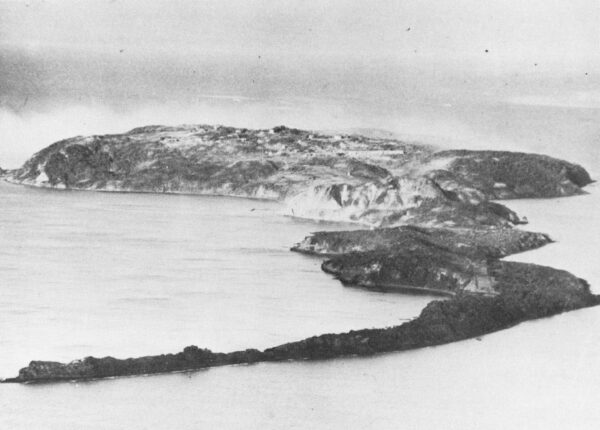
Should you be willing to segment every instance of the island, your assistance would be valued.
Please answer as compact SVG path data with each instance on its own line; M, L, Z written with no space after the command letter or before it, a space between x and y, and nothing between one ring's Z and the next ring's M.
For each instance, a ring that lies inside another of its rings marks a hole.
M432 346L477 337L531 320L600 304L600 296L592 294L586 281L564 271L532 264L502 261L503 257L547 245L553 241L547 234L513 228L528 221L496 201L504 199L561 197L581 194L592 180L584 167L543 155L500 151L436 150L430 146L388 138L306 131L280 126L265 130L252 130L221 126L187 125L175 127L151 126L136 128L124 134L76 137L56 142L31 157L20 169L1 172L4 180L25 185L73 190L205 194L281 200L291 216L358 223L365 226L364 230L315 232L290 249L322 259L322 269L346 285L407 294L431 294L439 297L424 308L418 317L397 326L320 335L260 351L255 349L223 353L188 345L181 353L125 359L89 357L67 363L34 361L4 382L36 382L86 379L192 370L223 365L290 360L310 360L383 353Z

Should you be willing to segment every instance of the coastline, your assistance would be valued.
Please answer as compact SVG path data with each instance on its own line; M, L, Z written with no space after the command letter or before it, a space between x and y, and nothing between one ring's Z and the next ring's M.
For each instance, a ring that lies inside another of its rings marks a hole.
M15 180L11 178L0 176L0 180L6 183L13 185L56 191L72 192L92 192L103 193L126 194L149 194L172 195L212 197L223 197L272 202L280 202L278 198L257 197L249 195L238 194L232 193L232 194L204 192L192 193L194 192L189 192L167 191L159 192L148 190L118 189L105 189L83 188L71 187L67 188L61 187L57 187L46 184L41 184L21 182Z
M586 194L565 199L531 199L509 200L502 202L512 209L521 213L528 213L530 223L526 226L516 228L550 232L554 243L550 246L505 257L506 261L540 264L559 268L570 272L588 281L593 292L600 293L600 269L595 262L595 250L600 249L600 229L593 220L600 214L600 183L596 181L585 187Z
M479 336L508 328L525 321L600 304L600 297L591 294L588 283L567 272L548 267L502 260L505 256L541 247L551 241L547 235L511 229L522 221L511 209L489 200L493 197L552 197L584 194L582 187L591 182L589 175L582 167L541 155L486 151L446 151L432 156L433 179L395 178L379 166L343 160L342 168L354 165L371 182L328 186L324 195L320 184L314 193L326 197L328 206L353 207L375 189L390 186L399 195L400 206L389 206L397 213L385 214L376 230L320 232L308 237L294 250L329 259L321 266L324 272L332 274L345 284L375 289L442 294L448 299L431 301L418 317L398 326L321 335L259 351L255 349L225 353L217 353L190 345L181 353L125 359L88 357L68 363L33 361L14 378L8 378L2 382L60 381L184 371L224 365L289 360L314 360L406 350L444 344ZM71 175L89 175L86 171L65 173L65 188L84 191L157 193L143 190L82 189L67 184ZM86 149L68 140L58 143L79 154ZM508 178L515 174L520 178L512 188L497 179L498 175ZM280 132L297 136L307 132L280 127ZM386 228L385 217L398 218L401 222ZM208 195L204 193L164 192L158 194ZM408 206L404 205L407 194L416 200ZM263 166L265 162L248 161L248 166ZM342 250L328 249L338 243L345 243ZM25 185L46 187L22 178ZM378 205L381 196L368 203ZM544 173L543 178L536 177L536 170ZM231 193L226 196L249 198ZM79 161L71 169L84 165ZM262 183L251 189L263 189ZM313 161L302 160L310 166Z
M394 430L400 422L409 427L420 428L424 422L443 427L451 419L455 427L501 429L509 423L516 427L532 422L535 429L567 428L575 422L582 429L594 430L599 414L595 404L599 391L596 361L599 351L600 306L522 323L511 329L441 346L402 352L383 353L330 360L258 363L251 365L233 365L197 371L55 383L1 384L0 405L13 412L14 418L8 420L9 427L29 429L42 425L58 429L64 428L65 416L71 417L73 429L84 426L115 429L140 425L167 429L173 427L173 415L190 427L217 425L230 428L262 428L277 425L318 427L328 422L332 428L374 427ZM553 245L517 255L533 259L538 253L561 254L564 241L560 240ZM98 422L98 404L99 400L114 413ZM290 417L286 408L293 399L305 399L294 410L302 411ZM31 404L43 406L49 419L30 414ZM548 203L542 217L551 221L553 205ZM562 200L566 206L584 199L586 195ZM498 393L511 392L498 409ZM544 230L554 235L565 224L557 222L555 228ZM432 407L436 408L439 418L430 420ZM593 252L593 247L580 249L580 255ZM139 405L160 405L141 410ZM73 405L77 405L77 414L72 413ZM530 217L531 223L535 225L537 218ZM357 411L349 416L345 410ZM228 414L233 406L236 414ZM232 407L231 391L235 393ZM400 398L403 407L397 407Z
M316 360L331 359L329 352L323 356L319 355L315 356L278 357L272 355L264 360L260 352L255 350L243 351L227 354L216 354L222 357L219 362L202 362L200 367L197 362L194 366L178 369L171 369L159 372L145 372L123 373L107 376L100 375L91 377L78 377L71 375L67 377L55 377L35 379L24 381L17 379L7 379L1 382L11 382L46 383L64 381L82 380L113 379L124 375L124 377L142 375L147 376L157 374L180 373L184 373L208 368L214 365L220 366L224 365L227 366L243 364L249 364L266 361L269 362L275 361ZM344 353L340 355L333 355L336 357L377 356L389 352L389 350L365 351L358 350L351 353ZM380 332L388 329L370 329L366 330L351 331L348 335L354 337L358 336L361 341ZM469 339L492 333L499 330L504 330L518 324L523 321L515 321L504 327L483 332L479 332L471 336L455 339L449 342L454 342L461 340ZM321 343L321 338L335 340L337 335L321 335L307 340L314 342ZM548 247L543 247L526 254L534 257L537 251ZM425 346L430 346L444 344L447 342L435 343L418 346L418 348ZM236 357L236 360L242 360L233 362L227 357ZM101 362L106 359L93 359ZM596 305L599 303L593 302L590 306ZM523 252L515 255L524 256ZM286 344L281 347L289 348ZM405 350L403 347L400 351ZM397 351L399 349L391 349ZM367 333L366 335L361 333ZM111 358L110 360L116 360ZM133 360L129 359L125 361Z

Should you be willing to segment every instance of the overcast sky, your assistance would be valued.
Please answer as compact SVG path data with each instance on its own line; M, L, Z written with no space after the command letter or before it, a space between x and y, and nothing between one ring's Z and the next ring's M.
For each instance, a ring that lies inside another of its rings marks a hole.
M5 44L30 49L48 46L91 49L105 51L128 49L139 52L170 51L183 55L187 52L214 53L243 53L251 55L291 55L330 54L371 57L424 58L477 61L497 67L523 61L549 62L555 64L587 62L597 59L600 54L600 1L596 0L395 0L362 1L252 0L195 0L185 1L98 0L94 1L72 0L34 0L12 1L0 0L0 41Z
M33 152L58 139L78 134L120 132L139 125L196 122L262 127L285 124L302 128L378 127L414 135L450 137L461 142L507 142L504 147L512 148L513 141L590 141L598 137L596 117L566 116L564 108L599 108L600 104L600 0L320 0L45 0L0 0L0 166L18 166ZM528 108L529 117L520 106L555 106L560 115L548 125L548 112Z

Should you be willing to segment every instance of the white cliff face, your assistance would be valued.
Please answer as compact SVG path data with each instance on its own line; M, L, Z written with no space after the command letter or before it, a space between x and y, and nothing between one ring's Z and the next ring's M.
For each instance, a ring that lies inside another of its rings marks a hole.
M44 170L42 169L40 169L40 173L35 179L35 184L38 185L42 185L46 184L49 180L49 179Z
M329 188L325 186L314 186L291 197L286 200L286 214L296 217L324 220L339 221L350 220L351 211L345 211L343 207L338 204L330 195Z
M386 183L368 183L359 185L341 184L314 186L291 197L286 200L287 213L291 216L331 221L354 222L375 227L380 226L385 222L390 215L401 213L410 209L418 208L424 201L443 198L442 193L428 180L424 178L413 179L406 177L395 179ZM399 219L398 224L403 223Z

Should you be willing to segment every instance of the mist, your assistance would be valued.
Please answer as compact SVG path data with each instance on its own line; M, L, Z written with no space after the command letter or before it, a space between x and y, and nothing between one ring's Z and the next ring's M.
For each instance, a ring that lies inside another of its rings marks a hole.
M6 107L0 109L0 165L4 168L18 168L35 152L58 140L79 135L122 133L141 125L219 124L250 128L269 128L282 124L292 127L315 130L367 133L373 129L391 131L398 139L429 144L442 148L497 149L543 153L582 164L593 172L598 170L600 162L595 146L599 139L600 108L569 106L574 100L549 99L544 97L514 102L434 104L396 103L359 99L323 99L302 97L272 98L257 98L223 95L207 95L192 103L165 102L136 104L126 108L100 104L73 104L36 110L28 109L18 112Z
M374 129L390 130L403 139L456 148L501 149L541 152L579 162L594 170L600 164L597 152L591 150L600 136L600 85L597 22L600 13L594 2L509 2L501 6L493 3L464 0L452 6L439 2L379 2L376 8L357 2L329 2L325 5L295 1L205 2L58 2L0 1L0 167L16 168L35 152L57 140L77 135L120 133L145 124L209 123L261 129L278 125L317 130Z
M583 71L554 74L542 68L527 72L490 75L473 70L459 72L435 62L408 63L385 60L367 62L315 57L290 60L269 57L261 58L221 56L180 58L159 56L148 57L96 54L78 55L70 50L26 51L0 50L4 61L0 63L0 167L17 168L35 152L56 141L78 135L121 133L138 126L153 124L174 125L187 123L219 124L251 128L268 128L279 125L316 130L364 132L368 129L386 130L405 140L436 145L441 148L502 149L544 153L580 163L593 170L600 162L596 151L591 150L600 135L600 110L598 76Z

